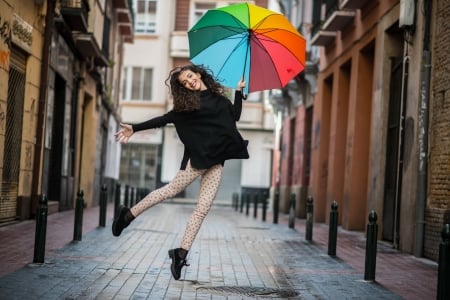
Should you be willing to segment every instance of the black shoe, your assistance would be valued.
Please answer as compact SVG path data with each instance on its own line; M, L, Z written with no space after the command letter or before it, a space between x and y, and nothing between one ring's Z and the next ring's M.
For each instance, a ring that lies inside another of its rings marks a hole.
M118 211L117 218L113 221L112 228L112 232L114 236L119 236L123 230L123 229L127 227L135 217L132 215L130 209L122 205L120 205L117 210Z
M189 266L186 261L186 258L188 251L181 248L175 248L177 249L172 249L168 251L169 256L172 260L171 267L171 271L173 276L175 280L179 279L181 275L181 270L183 266Z

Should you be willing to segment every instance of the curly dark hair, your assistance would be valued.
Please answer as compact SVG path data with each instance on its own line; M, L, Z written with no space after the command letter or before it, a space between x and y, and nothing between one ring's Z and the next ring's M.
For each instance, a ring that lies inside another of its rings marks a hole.
M173 97L173 110L178 112L199 110L200 106L200 92L188 89L181 84L178 78L183 71L189 70L195 73L199 73L203 82L209 90L220 95L224 95L225 89L215 78L210 70L204 66L191 64L172 69L165 83L169 88Z

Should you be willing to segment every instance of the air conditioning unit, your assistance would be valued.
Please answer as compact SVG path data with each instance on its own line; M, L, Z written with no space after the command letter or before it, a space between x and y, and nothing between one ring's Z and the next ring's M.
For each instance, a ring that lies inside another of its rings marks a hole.
M415 12L415 1L413 0L401 0L400 3L399 25L400 28L413 26L414 22Z

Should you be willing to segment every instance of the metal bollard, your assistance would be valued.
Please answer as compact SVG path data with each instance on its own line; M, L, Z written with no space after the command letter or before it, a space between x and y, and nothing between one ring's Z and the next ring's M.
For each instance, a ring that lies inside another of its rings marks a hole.
M329 224L329 229L328 250L328 255L333 256L337 255L336 254L337 239L338 219L338 205L336 201L334 201L331 205L330 219Z
M44 263L45 252L46 236L47 223L48 207L46 195L42 195L39 200L39 204L37 209L36 218L35 241L33 263Z
M127 207L131 207L133 206L134 196L134 187L130 186L129 189L128 199L127 204L128 202Z
M278 224L279 205L280 196L278 187L275 191L274 195L273 212L273 224Z
M289 220L289 228L294 228L295 226L295 206L296 196L295 194L291 194L290 199L290 203Z
M121 186L119 182L118 184L117 182L115 191L114 208L114 218L118 217L117 216L116 214L117 214L118 207L120 204L120 200Z
M99 206L99 227L105 227L106 222L106 218L107 200L107 189L106 184L104 184L101 189L100 195Z
M83 194L84 196L83 190L80 189L77 194L76 204L75 208L74 229L74 231L73 240L77 241L81 241L82 239L82 235L83 215L84 201Z
M266 221L267 209L267 193L265 192L263 192L262 197L262 221L264 222Z
M313 198L310 196L308 196L306 206L306 210L307 214L306 219L305 240L310 241L312 241L313 231Z
M135 205L140 201L141 191L140 192L141 188L137 187L136 189L135 196L135 201L134 205Z
M445 224L441 233L442 240L439 246L438 272L437 293L437 299L439 300L450 299L450 287L448 283L450 279L450 224Z
M245 194L246 198L245 196L246 202L246 216L250 215L249 214L250 202L250 193L248 192Z
M375 280L376 261L377 245L377 237L378 229L377 220L377 216L376 212L372 210L369 215L369 223L367 226L366 250L365 265L365 269L364 280L371 281Z
M236 212L238 209L238 195L237 193L233 193L232 198L232 205Z
M255 192L254 195L254 209L253 216L256 220L257 217L258 209L258 192Z
M130 188L128 184L126 185L125 186L125 192L124 205L127 207L129 207L129 190Z
M240 198L241 199L240 204L240 210L241 214L243 212L244 202L244 195L245 194L241 193Z

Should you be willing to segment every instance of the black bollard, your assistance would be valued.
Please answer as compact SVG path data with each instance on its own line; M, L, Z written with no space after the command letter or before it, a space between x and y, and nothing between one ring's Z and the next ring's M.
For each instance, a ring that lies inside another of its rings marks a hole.
M267 193L264 191L262 194L262 221L264 222L266 221L267 207Z
M129 207L129 190L130 188L128 184L126 185L125 186L124 205L127 207Z
M306 210L307 214L306 219L305 240L310 241L312 241L313 231L313 198L310 196L308 196L306 206Z
M295 206L296 196L295 194L291 194L290 198L290 202L289 219L289 228L294 228L295 226Z
M442 240L439 246L438 272L437 295L438 300L450 299L450 287L448 283L450 279L450 224L445 224L441 233Z
M239 193L236 192L235 195L235 211L239 211L240 205L239 200L240 198Z
M116 216L118 207L120 204L120 200L121 186L119 182L118 184L117 182L115 191L114 208L114 218L118 217Z
M364 280L370 281L374 281L375 279L376 264L377 242L378 225L377 224L377 216L376 212L372 210L369 215L369 223L367 226L366 249L365 264L365 269Z
M278 224L279 205L280 196L278 187L275 191L274 195L273 210L273 222L274 224Z
M257 216L258 210L257 212L258 206L258 192L255 192L253 196L255 197L253 197L254 199L254 209L253 216L256 220Z
M36 216L35 242L34 250L34 254L33 263L44 263L45 252L46 236L47 223L48 207L46 195L42 195L39 200Z
M337 239L338 219L338 205L336 201L334 201L331 205L330 220L329 225L329 229L328 250L328 255L333 256L337 255L336 254Z
M73 240L76 241L80 241L82 240L82 236L83 216L84 201L83 194L84 196L83 190L80 189L77 195L75 210L74 227L74 231Z
M107 189L106 184L104 184L101 189L100 195L99 206L99 227L105 227L106 221L107 200Z
M241 193L240 198L241 199L240 204L240 210L241 214L243 212L244 202L244 195L245 194Z
M246 203L246 216L250 215L249 214L250 202L250 194L248 191L245 195Z
M133 206L134 192L134 187L130 186L129 188L128 195L127 207L131 207Z

